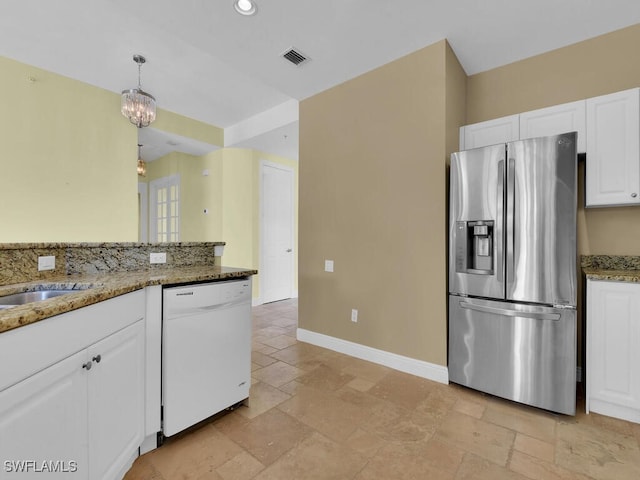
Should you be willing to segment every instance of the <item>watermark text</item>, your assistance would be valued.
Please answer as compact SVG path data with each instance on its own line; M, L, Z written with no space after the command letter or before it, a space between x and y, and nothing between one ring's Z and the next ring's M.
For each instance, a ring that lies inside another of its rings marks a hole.
M10 473L27 473L31 472L38 473L75 473L78 469L78 462L73 460L5 460L3 465L4 467L4 471Z

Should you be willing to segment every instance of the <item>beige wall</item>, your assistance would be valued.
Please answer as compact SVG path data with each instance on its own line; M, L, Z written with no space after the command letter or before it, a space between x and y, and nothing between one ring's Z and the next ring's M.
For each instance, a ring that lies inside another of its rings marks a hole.
M0 130L2 134L0 145L0 242L23 242L134 241L138 240L137 161L137 129L120 114L120 95L44 70L0 56ZM159 108L155 128L216 145L223 145L224 130ZM220 230L213 230L207 239L219 240L214 235ZM209 190L200 189L205 196Z
M467 121L472 123L512 114L640 86L640 63L637 59L640 42L640 24L554 51L469 77L467 95ZM579 198L579 252L583 254L617 254L640 255L640 207L593 208L584 209L583 197ZM580 182L584 181L584 169L580 168Z
M147 163L147 175L145 179L149 184L158 179L173 175L180 175L180 240L185 241L222 241L222 180L223 162L222 149L203 156L194 156L179 152L173 152L157 160ZM210 172L208 176L203 176L202 172L206 169ZM208 213L203 213L206 208Z
M0 130L2 134L0 145L0 242L131 241L138 239L137 185L136 163L137 153L137 130L119 112L119 95L15 61L0 57Z
M458 149L458 126L640 86L640 62L633 61L640 41L640 24L467 78L445 40L310 98L300 103L300 327L316 332L433 363L446 365L446 176L447 154ZM640 254L640 207L584 209L582 195L585 168L580 164L579 253ZM323 272L324 259L335 260L335 274ZM350 309L359 308L359 323L350 322Z
M436 364L446 365L446 163L448 138L457 135L457 128L463 121L464 75L445 41L437 43L303 101L300 105L300 188L299 324L301 328ZM325 258L335 260L335 273L323 272ZM350 322L351 308L359 309L359 323ZM449 121L449 111L458 118Z
M226 241L222 265L260 269L260 162L265 160L286 166L293 170L294 178L295 240L294 249L297 253L297 234L298 162L284 157L250 149L234 148L224 148L202 156L196 156L175 152L147 164L146 182L150 183L154 180L176 174L180 176L181 198L180 212L181 218L181 241ZM253 280L253 297L260 298L260 276L256 275ZM297 264L294 273L294 289L297 290ZM201 175L204 169L210 171L208 176Z

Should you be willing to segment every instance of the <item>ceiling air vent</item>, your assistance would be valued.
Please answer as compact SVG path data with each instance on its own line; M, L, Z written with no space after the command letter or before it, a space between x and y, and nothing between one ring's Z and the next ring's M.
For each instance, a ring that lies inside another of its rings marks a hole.
M288 61L297 66L310 60L294 48L292 47L285 51L282 55Z

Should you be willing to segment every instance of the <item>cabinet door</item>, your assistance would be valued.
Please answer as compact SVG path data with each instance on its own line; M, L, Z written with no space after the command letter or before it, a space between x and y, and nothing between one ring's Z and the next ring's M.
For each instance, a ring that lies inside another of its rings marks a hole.
M63 479L74 478L82 479L88 477L87 428L87 379L91 372L82 368L85 358L84 351L71 356L0 392L0 469L0 478L59 478Z
M519 114L509 116L465 126L461 128L461 137L460 144L461 150L467 150L480 147L514 141L519 139Z
M88 348L88 357L93 363L90 374L88 387L89 457L91 469L90 480L114 479L125 468L142 441L144 434L144 331L143 321L139 321Z
M632 283L596 281L588 280L587 327L587 409L596 412L640 423L640 285Z
M640 204L640 90L636 88L608 95L587 99L587 144L586 167L586 206L635 205Z
M578 101L522 113L520 115L520 139L533 138L560 134L574 131L578 132L578 153L584 153L586 150L586 100Z

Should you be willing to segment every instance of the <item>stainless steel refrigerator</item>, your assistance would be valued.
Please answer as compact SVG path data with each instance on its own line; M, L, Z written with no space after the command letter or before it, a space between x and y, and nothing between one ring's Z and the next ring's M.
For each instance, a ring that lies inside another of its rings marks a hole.
M455 153L451 157L450 182L449 277L449 378L453 382L501 397L564 414L574 415L576 403L576 282L577 133L524 140Z

